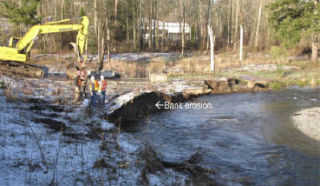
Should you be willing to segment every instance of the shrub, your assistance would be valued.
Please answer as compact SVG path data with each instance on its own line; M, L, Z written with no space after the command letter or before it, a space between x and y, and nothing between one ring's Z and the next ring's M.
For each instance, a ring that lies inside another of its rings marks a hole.
M283 47L276 46L272 46L270 50L271 57L274 59L277 59L286 57L288 54L287 50Z

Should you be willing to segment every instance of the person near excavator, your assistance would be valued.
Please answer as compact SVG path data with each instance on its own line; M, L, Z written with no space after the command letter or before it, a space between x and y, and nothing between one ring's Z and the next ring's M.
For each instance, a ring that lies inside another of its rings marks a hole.
M80 70L78 66L76 67L77 71L77 74L75 75L77 75L75 79L74 78L75 91L75 95L74 102L76 102L80 101L80 91L79 82L79 78Z
M95 77L93 76L91 76L90 88L91 96L91 104L94 105L97 103L97 92L99 89L99 82L95 80Z
M86 69L84 65L83 65L79 68L81 69L77 68L77 86L79 90L79 98L77 99L82 100L86 97L86 86L87 74Z
M107 82L104 77L105 76L101 75L99 83L99 92L101 96L101 103L104 104L105 102L106 90L107 86Z

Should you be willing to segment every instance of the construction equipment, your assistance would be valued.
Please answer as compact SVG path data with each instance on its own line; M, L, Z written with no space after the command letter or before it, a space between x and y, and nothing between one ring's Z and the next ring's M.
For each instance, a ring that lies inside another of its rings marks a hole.
M88 33L89 21L88 17L84 16L80 18L68 19L54 22L50 22L40 25L36 25L30 28L30 30L21 38L14 37L10 38L8 47L0 47L0 70L2 74L17 74L30 77L43 77L45 73L42 67L37 66L31 64L27 62L30 56L30 52L33 45L39 35L53 33L72 32L79 31L76 39L76 43L71 43L75 50L79 62L85 63L87 59L87 41ZM66 23L75 19L82 19L81 23L77 24Z

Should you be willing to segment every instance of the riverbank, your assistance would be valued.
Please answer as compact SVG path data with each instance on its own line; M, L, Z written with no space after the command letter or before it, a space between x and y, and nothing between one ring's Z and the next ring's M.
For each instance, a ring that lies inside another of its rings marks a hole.
M112 56L111 62L106 64L104 69L108 70L112 69L121 72L123 79L117 80L108 80L107 101L105 111L105 116L114 122L119 121L120 117L122 122L138 120L143 116L163 110L155 106L159 101L160 103L167 102L181 102L192 99L192 97L208 94L222 94L231 93L254 92L285 89L291 86L301 86L316 87L320 85L319 65L309 63L306 61L289 61L285 63L277 64L272 64L270 58L266 56L254 57L249 57L242 63L235 61L234 65L229 62L234 60L234 56L217 56L217 68L214 74L210 74L208 56L200 56L188 55L181 59L178 54L157 54L121 54ZM68 79L64 72L69 67L71 63L66 61L71 59L72 55L40 55L34 57L32 61L39 60L40 65L47 66L49 74L46 78L42 79L25 78L1 76L0 81L6 88L5 92L8 99L13 100L69 105L83 105L75 99L74 81ZM90 56L90 62L88 62L88 70L91 71L97 67L96 60L96 56ZM55 65L60 60L64 62ZM131 66L138 64L139 68ZM137 79L131 77L143 77ZM141 73L142 68L145 73ZM204 70L200 73L201 68Z
M312 108L306 109L296 112L292 117L295 127L301 131L303 133L311 138L315 140L320 141L320 107L316 107Z

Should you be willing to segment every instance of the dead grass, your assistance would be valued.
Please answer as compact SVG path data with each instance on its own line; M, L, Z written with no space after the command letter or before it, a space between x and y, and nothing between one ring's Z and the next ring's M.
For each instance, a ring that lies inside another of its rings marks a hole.
M274 81L280 81L288 85L296 84L304 86L311 84L319 85L320 73L320 64L315 64L308 61L297 61L287 58L285 60L272 58L271 55L264 53L246 53L245 60L241 62L238 59L237 54L223 53L217 54L215 57L215 74L210 71L210 58L207 53L197 52L188 57L181 58L172 56L158 57L151 58L145 61L130 61L112 60L104 65L104 70L113 70L120 73L123 78L148 78L152 74L166 73L169 78L194 78L198 79L205 78L220 77L234 77L249 76L247 75L268 79ZM236 69L242 67L253 64L255 65L262 64L276 64L280 67L276 71L260 72L253 71L251 72L241 72ZM43 57L41 64L50 63L56 63L59 61L63 60L58 57L49 57ZM293 71L288 71L281 69L281 65L290 65L299 67L301 70ZM88 69L90 70L97 69L98 65L95 61L87 62Z

